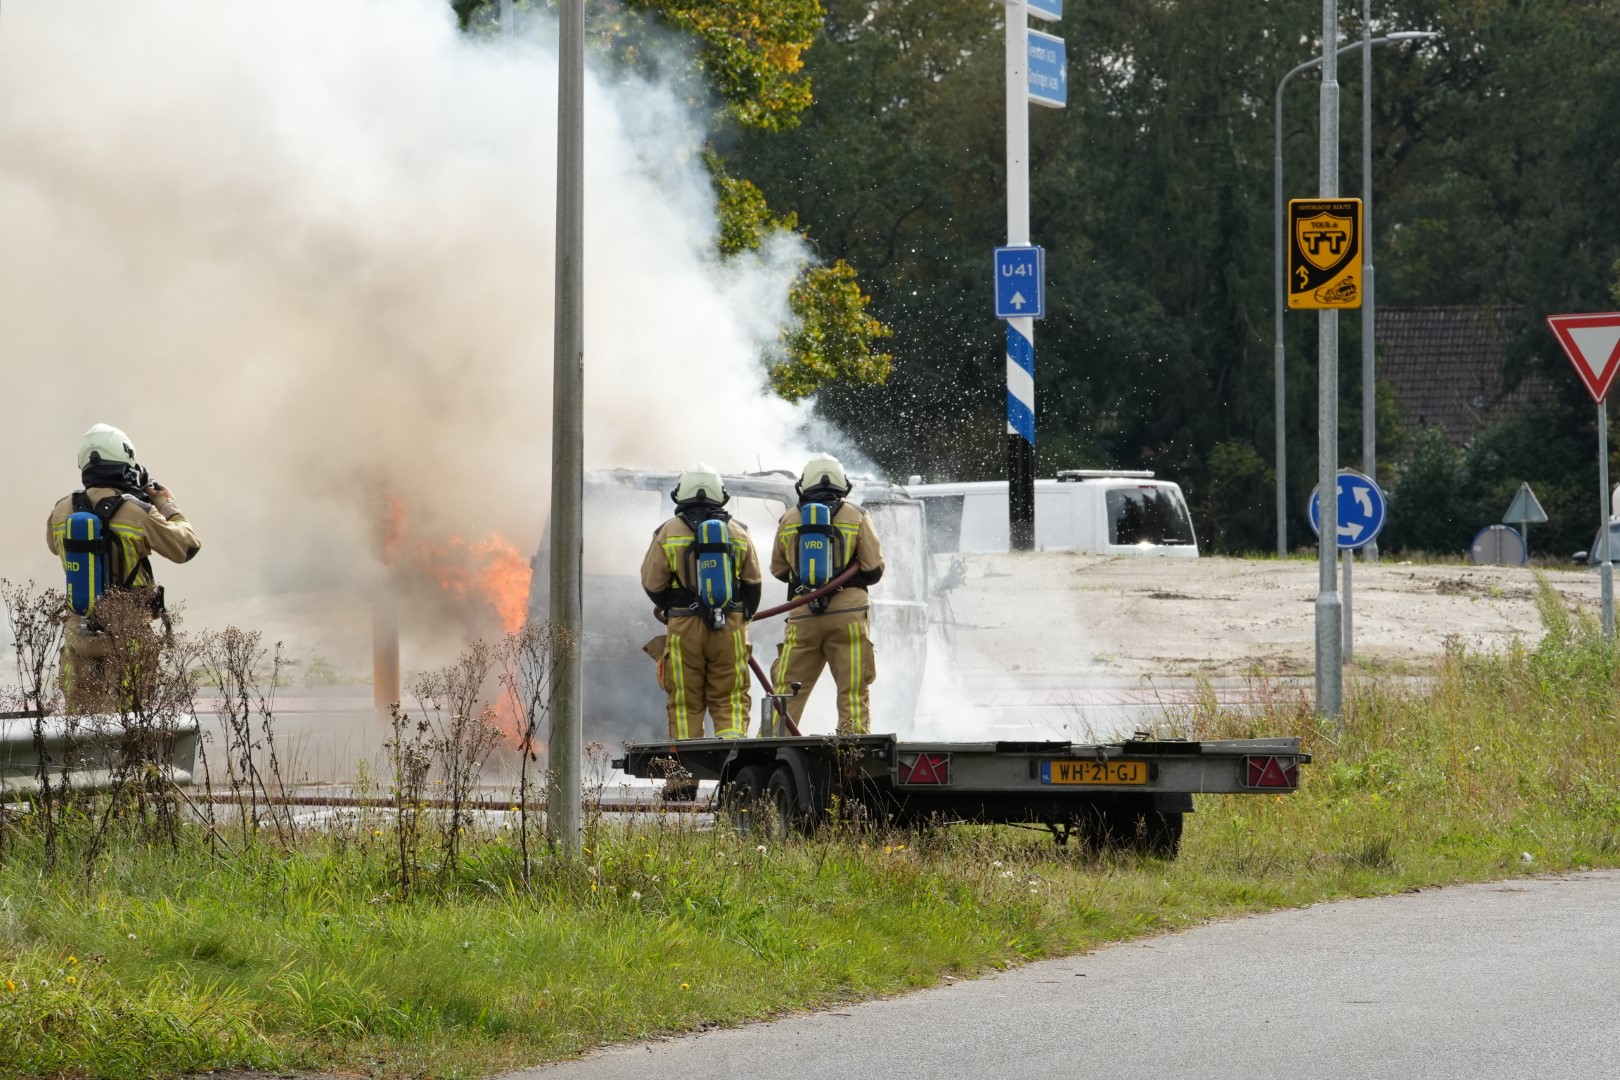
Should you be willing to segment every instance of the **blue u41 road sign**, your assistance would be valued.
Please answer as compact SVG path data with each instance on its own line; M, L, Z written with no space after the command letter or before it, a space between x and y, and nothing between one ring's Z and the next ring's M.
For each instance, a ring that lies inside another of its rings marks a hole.
M1337 479L1337 546L1341 549L1359 549L1372 542L1384 526L1387 515L1387 503L1381 489L1368 477L1354 470L1340 470ZM1320 535L1320 502L1318 489L1313 489L1308 506L1308 515L1313 531Z
M1038 246L1014 246L994 248L994 266L996 318L1030 317L1039 318L1044 316L1044 250Z

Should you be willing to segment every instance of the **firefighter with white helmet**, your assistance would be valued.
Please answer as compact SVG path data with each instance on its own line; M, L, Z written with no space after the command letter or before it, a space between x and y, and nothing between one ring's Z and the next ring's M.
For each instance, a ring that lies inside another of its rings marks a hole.
M859 566L852 578L834 593L789 612L772 682L778 689L799 683L799 692L788 699L788 710L796 725L802 715L810 692L824 669L830 667L837 690L838 734L863 734L870 730L870 687L875 678L875 659L871 641L868 589L880 580L885 569L880 541L869 514L845 499L853 489L838 459L822 453L806 463L798 482L799 505L781 516L772 550L771 573L789 585L789 598L806 595L824 587L854 563Z
M67 594L74 617L68 633L64 673L71 704L76 694L73 686L75 669L106 655L108 648L92 614L95 603L111 589L142 594L156 619L164 614L164 591L156 582L150 559L153 553L180 564L192 560L201 548L196 531L177 506L169 489L155 481L139 462L129 437L118 428L97 423L82 435L77 458L83 487L58 501L48 519L46 539L49 550L61 560L67 583Z
M716 738L745 737L751 712L748 623L761 602L762 578L759 556L745 527L723 508L730 497L718 472L701 463L683 472L671 493L676 513L656 530L643 562L640 578L647 595L666 617L666 630L659 658L659 678L666 693L669 735L672 740L703 738L705 711L711 717Z

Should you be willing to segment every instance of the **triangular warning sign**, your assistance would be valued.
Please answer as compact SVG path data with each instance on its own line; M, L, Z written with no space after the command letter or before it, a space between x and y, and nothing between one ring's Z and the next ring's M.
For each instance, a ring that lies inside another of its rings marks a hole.
M1620 313L1578 314L1547 316L1547 323L1595 401L1602 404L1620 368Z
M1511 503L1502 520L1505 524L1542 524L1548 522L1548 518L1527 481L1523 482Z

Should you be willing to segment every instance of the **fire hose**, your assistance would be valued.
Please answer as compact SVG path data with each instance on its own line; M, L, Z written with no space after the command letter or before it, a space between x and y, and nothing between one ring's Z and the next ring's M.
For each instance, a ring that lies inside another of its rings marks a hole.
M859 562L852 561L847 568L826 585L818 589L793 598L785 603L755 613L751 622L772 618L831 594L842 588L859 570ZM756 658L750 655L748 664L767 697L773 701L777 712L788 732L795 737L802 734L789 716L782 698L777 694L769 677ZM668 623L664 610L655 608L654 615L660 623Z

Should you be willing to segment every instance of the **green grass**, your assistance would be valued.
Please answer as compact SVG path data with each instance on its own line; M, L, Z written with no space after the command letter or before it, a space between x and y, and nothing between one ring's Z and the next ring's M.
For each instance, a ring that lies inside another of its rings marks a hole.
M1282 690L1261 715L1224 714L1206 703L1180 721L1192 735L1302 734L1317 757L1298 795L1201 798L1178 861L1062 854L1037 833L973 827L930 834L838 835L769 847L675 819L635 830L596 829L582 860L543 859L533 893L517 886L514 854L504 836L476 838L459 873L404 900L394 895L387 825L376 822L302 839L294 850L212 856L196 835L171 848L122 844L87 878L69 843L60 870L41 871L35 837L14 829L0 873L0 1076L164 1076L213 1067L332 1067L377 1075L471 1076L575 1054L604 1042L730 1023L908 989L1238 913L1450 883L1620 863L1620 665L1593 628L1543 591L1544 643L1499 657L1448 656L1422 687L1362 682L1338 741Z

